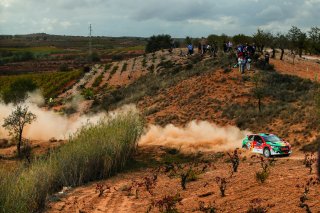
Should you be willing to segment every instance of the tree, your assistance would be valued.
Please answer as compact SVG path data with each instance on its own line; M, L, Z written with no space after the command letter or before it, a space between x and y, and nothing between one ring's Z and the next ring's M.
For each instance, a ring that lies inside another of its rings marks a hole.
M32 80L32 79L25 78L21 78L14 81L14 82L10 84L9 88L5 89L3 93L2 92L2 97L3 101L7 104L11 102L15 103L16 104L23 101L27 98L27 93L30 92L34 91L37 87L37 86Z
M188 36L187 36L184 41L184 44L187 45L192 44L192 38Z
M274 59L276 54L276 50L277 44L276 37L271 33L269 33L269 45L272 50L272 54L271 57L272 58Z
M291 26L293 27L289 30L287 35L291 49L291 50L294 54L294 51L298 51L299 56L302 57L302 53L303 51L306 47L307 42L307 38L306 33L303 33L300 29L295 26Z
M272 38L272 34L268 32L264 32L264 31L260 29L259 28L255 34L253 34L253 40L255 43L257 47L258 51L262 53L264 49L265 46L269 44L269 43Z
M275 37L275 39L276 47L280 49L281 51L280 61L281 60L283 60L284 52L285 49L288 48L288 44L289 42L286 36L286 35L280 33L276 33L278 34Z
M243 44L250 43L252 42L252 38L249 36L247 36L243 34L239 34L234 36L233 37L232 39L235 44Z
M8 117L4 119L4 122L3 127L9 131L10 135L14 137L17 141L17 149L18 155L20 158L21 154L21 148L23 132L24 128L27 124L31 124L35 119L36 121L36 115L28 111L28 107L26 106L20 105L16 105L16 107Z
M262 111L262 107L261 101L265 94L265 90L262 84L263 84L263 77L261 73L258 73L254 75L253 80L255 86L252 91L253 92L253 96L258 99L258 105L259 113L263 112Z
M217 52L219 48L223 48L223 42L226 42L223 37L218 35L212 34L208 36L207 39L209 45L210 43L210 45L215 47L215 48Z
M314 54L320 54L320 28L316 27L312 27L310 31L308 31L309 37L310 48L310 52Z
M172 43L172 39L170 35L156 35L158 36L152 35L148 40L148 42L145 49L146 53L155 52L162 49L169 49L171 47Z

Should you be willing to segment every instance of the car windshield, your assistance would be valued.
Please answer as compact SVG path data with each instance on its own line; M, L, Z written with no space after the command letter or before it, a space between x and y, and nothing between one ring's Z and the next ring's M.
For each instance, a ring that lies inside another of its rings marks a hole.
M278 142L282 140L278 137L274 135L266 135L268 136L263 136L264 140L268 142Z

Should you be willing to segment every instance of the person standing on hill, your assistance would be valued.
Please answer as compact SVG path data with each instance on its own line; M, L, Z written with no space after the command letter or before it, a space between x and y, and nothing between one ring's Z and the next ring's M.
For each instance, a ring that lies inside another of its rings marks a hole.
M230 40L227 45L228 49L227 52L228 52L232 51L233 45L233 44Z
M223 44L223 49L224 53L226 53L228 48L227 45L226 41L224 41Z
M269 52L265 52L265 64L269 64L270 57Z
M240 44L237 49L238 62L239 68L239 72L242 74L244 74L244 70L246 63L245 57L244 46L241 44Z
M201 54L201 42L199 42L198 45L198 54Z
M191 44L189 44L187 48L188 48L188 55L193 55L193 45Z

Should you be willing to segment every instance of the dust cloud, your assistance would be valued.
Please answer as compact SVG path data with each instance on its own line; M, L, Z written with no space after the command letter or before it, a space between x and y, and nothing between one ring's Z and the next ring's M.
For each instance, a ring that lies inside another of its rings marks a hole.
M224 151L236 148L241 146L241 140L250 132L240 130L238 127L230 126L223 127L204 121L197 122L193 121L183 128L177 127L171 124L165 127L161 127L153 125L149 125L144 134L139 141L139 145L147 146L152 145L164 146L178 149L183 152L212 151ZM62 139L67 139L83 126L90 123L94 124L108 117L113 117L124 112L137 110L134 105L127 105L113 112L107 114L103 113L84 115L77 113L72 116L67 116L41 107L44 103L43 97L38 92L30 94L25 104L29 107L29 111L35 114L38 118L31 125L27 125L22 137L33 140L47 140L51 138ZM11 114L14 107L12 104L7 105L0 102L0 138L4 138L9 137L8 133L2 126L4 118ZM70 105L76 106L78 102L81 102L81 97L76 97L71 101Z
M187 152L210 151L226 151L232 149L241 147L241 141L246 135L251 133L248 131L243 131L236 127L232 126L221 127L215 124L210 123L205 121L192 121L183 128L177 127L171 124L164 127L154 126L156 125L150 125L145 134L144 134L139 142L139 145L153 145L169 147L178 149L182 152L187 153Z
M60 114L56 112L45 109L40 107L44 104L44 100L40 93L36 91L36 93L29 94L29 97L24 104L24 105L28 106L29 110L37 116L37 119L31 125L27 125L24 131L23 136L25 138L33 140L47 140L51 138L62 139L68 139L70 135L74 134L78 129L85 125L89 123L93 124L98 122L106 116L105 112L92 115L81 115L77 114L74 116L68 116ZM4 118L11 114L14 107L11 103L7 105L0 102L0 138L5 138L9 137L8 132L2 127ZM75 104L74 99L71 104Z

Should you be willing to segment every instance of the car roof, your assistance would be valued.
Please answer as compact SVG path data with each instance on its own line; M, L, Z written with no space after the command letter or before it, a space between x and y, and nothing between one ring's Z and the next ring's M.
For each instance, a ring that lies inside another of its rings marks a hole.
M257 136L255 135L260 136L270 136L275 134L267 133L258 133L256 134L251 134L248 136L253 136L251 135Z

